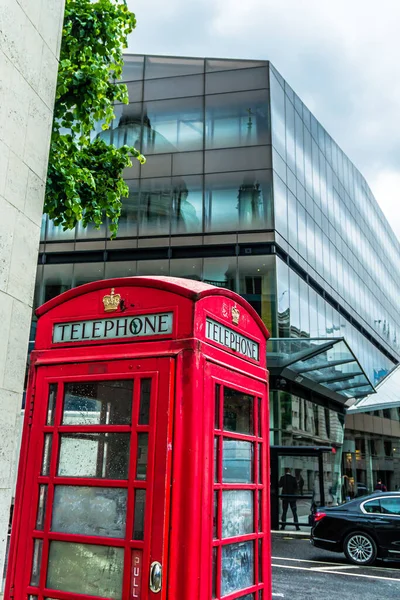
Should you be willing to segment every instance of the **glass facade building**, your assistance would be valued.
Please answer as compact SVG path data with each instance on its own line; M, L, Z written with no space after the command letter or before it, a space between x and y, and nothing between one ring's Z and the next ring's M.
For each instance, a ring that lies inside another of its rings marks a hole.
M44 218L35 297L36 306L73 286L103 278L137 275L167 275L193 278L234 290L245 297L261 315L273 338L297 338L300 353L303 341L324 338L344 339L362 367L362 375L352 380L352 392L357 399L371 392L364 376L375 386L400 360L400 245L361 174L271 64L266 61L253 61L126 55L123 78L128 87L130 104L116 106L116 118L110 130L93 132L116 145L133 144L147 157L146 165L135 164L124 173L131 194L124 202L117 240L107 239L107 226L64 232ZM271 395L271 442L278 445L334 445L340 450L343 440L344 409L332 399L302 395L276 386ZM340 499L340 453L325 459L327 486ZM298 460L290 464L303 478L306 492L314 490L315 466ZM349 380L352 371L340 368L341 381ZM335 390L346 389L335 378Z

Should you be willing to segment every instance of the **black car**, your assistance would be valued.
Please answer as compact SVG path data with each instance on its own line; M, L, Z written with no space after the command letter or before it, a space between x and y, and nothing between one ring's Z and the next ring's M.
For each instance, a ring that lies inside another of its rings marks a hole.
M342 505L320 508L313 514L312 519L311 543L316 547L335 552L344 552L349 561L358 565L368 565L374 562L377 558L385 560L400 560L400 492L377 492L368 496L361 497Z

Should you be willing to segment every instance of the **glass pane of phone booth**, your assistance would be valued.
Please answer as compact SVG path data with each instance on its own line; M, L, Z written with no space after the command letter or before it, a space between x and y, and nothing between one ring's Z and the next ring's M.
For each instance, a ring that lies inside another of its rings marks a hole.
M104 378L88 377L78 381L61 380L43 385L48 405L35 420L41 447L39 474L34 499L33 534L31 540L29 577L26 590L30 597L45 598L76 598L77 593L101 598L120 599L126 596L134 573L138 573L137 565L143 563L143 554L148 556L150 535L146 534L151 522L147 516L147 502L151 489L148 475L154 454L155 431L156 379L154 375Z
M214 389L215 398L214 427L214 500L212 597L218 599L243 591L234 597L241 600L261 598L263 578L262 567L264 534L263 530L262 503L265 490L264 472L262 467L264 459L264 442L261 435L262 407L261 399L257 395L221 383L216 383Z

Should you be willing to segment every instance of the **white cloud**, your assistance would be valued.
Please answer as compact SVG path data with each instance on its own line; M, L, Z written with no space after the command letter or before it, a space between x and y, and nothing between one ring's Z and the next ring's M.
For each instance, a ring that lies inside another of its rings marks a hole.
M378 5L375 0L338 0L331 2L320 0L211 0L148 0L138 4L128 0L131 9L136 11L139 26L131 37L130 50L134 52L194 56L210 56L269 59L360 170L378 195L378 199L389 220L393 220L393 209L388 208L385 198L390 190L381 183L400 176L400 37L397 29L400 19L400 1L382 0ZM381 182L377 187L373 182Z

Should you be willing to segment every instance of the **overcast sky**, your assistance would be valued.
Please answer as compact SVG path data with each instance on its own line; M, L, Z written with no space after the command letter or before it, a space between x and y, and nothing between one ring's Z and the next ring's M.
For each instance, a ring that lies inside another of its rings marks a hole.
M258 59L270 60L363 174L400 240L400 0L336 0L332 2L325 0L143 0L139 2L128 0L128 5L136 14L138 25L130 39L129 51L136 53Z

